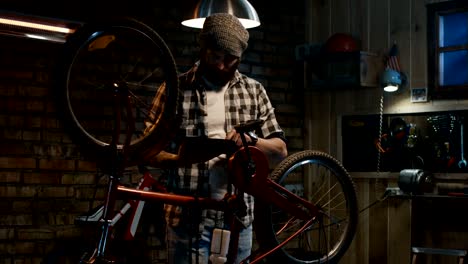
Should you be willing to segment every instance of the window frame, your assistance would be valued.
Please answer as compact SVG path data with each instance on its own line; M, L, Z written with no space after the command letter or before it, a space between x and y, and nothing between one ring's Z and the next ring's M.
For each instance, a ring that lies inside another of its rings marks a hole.
M428 74L428 85L432 99L453 99L468 98L468 83L463 85L444 85L446 86L439 85L440 75L439 56L441 52L464 50L468 51L468 43L465 45L446 47L439 47L439 30L440 16L446 14L461 12L468 12L468 2L456 0L457 1L452 1L429 4L427 4L427 18L428 62L427 66Z

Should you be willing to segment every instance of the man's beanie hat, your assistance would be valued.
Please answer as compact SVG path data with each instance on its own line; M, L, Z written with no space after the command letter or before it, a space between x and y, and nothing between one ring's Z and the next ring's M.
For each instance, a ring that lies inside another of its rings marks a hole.
M206 18L202 29L199 36L199 43L202 48L210 48L222 50L234 56L240 57L248 45L249 33L242 25L237 17L227 13L216 13Z

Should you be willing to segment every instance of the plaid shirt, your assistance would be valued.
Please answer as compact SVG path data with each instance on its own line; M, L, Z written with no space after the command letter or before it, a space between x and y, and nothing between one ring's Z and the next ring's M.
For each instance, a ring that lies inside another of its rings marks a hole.
M255 119L260 119L264 120L259 136L264 138L279 137L284 139L284 134L276 119L272 105L262 84L236 71L235 76L230 82L224 96L225 104L225 132L231 131L236 124ZM193 68L179 77L180 86L183 96L181 134L186 137L208 136L206 117L207 113L207 98L204 83L197 73L198 65L196 64ZM207 162L175 170L168 177L169 189L175 193L194 195L201 197L210 197L208 184L210 172ZM193 216L185 215L179 206L166 205L166 219L170 225L177 225L181 219L189 219L193 222ZM244 193L244 199L247 206L247 215L241 219L243 224L247 227L253 222L253 216L254 200L252 196ZM203 210L202 217L205 224L207 219L217 226L221 225L223 217L223 212L211 210Z

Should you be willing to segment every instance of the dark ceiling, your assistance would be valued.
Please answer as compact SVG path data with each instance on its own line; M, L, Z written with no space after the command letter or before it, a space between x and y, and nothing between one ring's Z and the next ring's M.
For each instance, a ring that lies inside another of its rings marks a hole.
M196 4L196 0L173 0L169 1L149 0L125 0L121 1L99 0L66 1L46 0L42 1L28 0L2 0L0 7L0 11L15 12L28 15L49 17L75 21L87 21L91 19L118 16L134 16L138 17L152 14L154 9L160 9L177 10L171 12L176 12L182 17L188 15L189 10L193 9Z

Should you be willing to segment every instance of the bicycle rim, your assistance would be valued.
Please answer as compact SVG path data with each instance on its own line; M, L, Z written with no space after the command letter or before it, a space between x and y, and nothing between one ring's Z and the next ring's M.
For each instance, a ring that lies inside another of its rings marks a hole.
M62 63L63 71L60 86L64 88L60 100L67 127L80 141L97 150L107 150L111 145L121 150L129 137L128 151L131 155L143 151L150 145L155 152L162 149L174 133L177 126L177 108L179 92L176 66L171 53L163 40L154 30L142 23L132 19L125 18L108 21L104 24L91 23L78 30L66 44ZM152 103L161 88L165 91L160 98L159 109L151 109ZM151 121L154 125L145 131L147 121Z
M356 231L358 214L355 187L350 176L339 162L328 154L317 151L311 151L307 150L293 154L284 160L272 173L271 178L292 192L311 202L320 208L322 213L318 215L313 224L289 242L274 254L271 258L282 263L337 263L346 251L351 243ZM261 247L271 248L279 244L290 236L303 226L306 221L299 220L273 206L257 203L255 221L257 231L257 238Z

